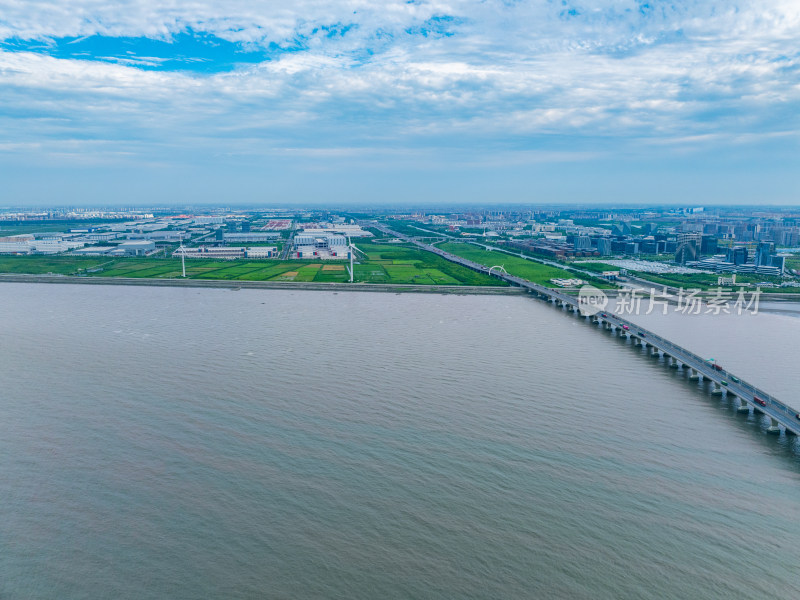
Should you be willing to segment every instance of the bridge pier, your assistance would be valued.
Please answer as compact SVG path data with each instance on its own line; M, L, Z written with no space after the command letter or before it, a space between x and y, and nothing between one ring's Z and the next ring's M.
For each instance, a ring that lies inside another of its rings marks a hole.
M739 405L736 410L740 413L749 413L750 409L749 405L743 398L739 398Z
M770 416L771 424L767 429L767 433L774 434L779 434L780 432L779 422L775 419L771 417Z
M677 359L674 357L670 357L670 363L669 367L673 369L678 369L679 365Z
M718 383L714 382L713 385L711 392L710 391L711 395L719 395L721 396L723 392L721 387Z
M689 380L694 381L698 381L700 378L700 376L696 369L690 367L690 371Z

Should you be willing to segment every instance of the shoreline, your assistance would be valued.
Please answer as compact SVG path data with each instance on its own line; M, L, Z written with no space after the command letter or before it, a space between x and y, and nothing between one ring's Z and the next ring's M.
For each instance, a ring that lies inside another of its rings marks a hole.
M308 282L252 281L201 279L166 279L110 277L78 277L66 275L6 274L0 274L0 283L37 283L60 284L113 285L148 286L153 287L184 287L222 289L268 289L314 291L335 291L401 293L421 293L475 295L523 295L527 293L524 288L513 286L468 286L373 283ZM762 292L760 302L774 302L800 305L800 294L771 294ZM622 290L609 289L604 291L609 298L616 298ZM564 291L577 293L577 289ZM670 298L669 303L674 304L675 300Z
M478 295L518 295L527 293L523 288L511 286L467 286L392 284L383 283L373 284L365 283L246 281L232 280L196 279L162 279L107 277L80 277L57 275L0 274L0 283L37 283L60 284L116 285L163 287L182 287L232 289L269 289L315 291L345 291L399 293L424 293Z

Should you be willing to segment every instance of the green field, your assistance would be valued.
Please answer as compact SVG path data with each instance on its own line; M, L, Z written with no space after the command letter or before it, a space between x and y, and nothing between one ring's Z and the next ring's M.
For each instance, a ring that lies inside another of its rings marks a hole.
M576 268L582 269L593 272L598 273L605 271L618 271L621 269L612 265L600 262L575 262L573 266Z
M363 255L358 255L354 278L355 282L437 285L505 285L498 280L455 264L428 252L411 246L364 243L358 243ZM177 258L121 258L35 255L37 256L0 256L0 273L77 275L96 277L181 278L181 261ZM254 281L349 282L349 274L346 269L346 261L276 260L245 260L221 261L189 258L186 262L186 278Z
M436 285L505 285L501 281L484 274L475 272L469 269L446 260L436 255L413 246L366 243L360 243L356 246L366 255L367 260L360 260L355 269L356 280L377 283L394 283Z
M524 278L532 282L551 287L550 279L557 278L571 279L576 277L587 281L586 275L576 274L567 270L514 256L501 252L487 250L471 244L448 242L437 246L443 250L462 257L487 266L502 265L506 270L510 274ZM609 288L615 287L601 279L591 279L589 282L598 287Z

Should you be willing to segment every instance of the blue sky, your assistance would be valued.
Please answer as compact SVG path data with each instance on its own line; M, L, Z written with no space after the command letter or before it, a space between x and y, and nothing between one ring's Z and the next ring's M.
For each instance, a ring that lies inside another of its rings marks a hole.
M614 0L589 2L502 0L272 1L72 1L0 0L0 205L84 204L243 203L292 204L334 202L421 204L463 202L690 203L800 204L800 4L794 0L673 2Z

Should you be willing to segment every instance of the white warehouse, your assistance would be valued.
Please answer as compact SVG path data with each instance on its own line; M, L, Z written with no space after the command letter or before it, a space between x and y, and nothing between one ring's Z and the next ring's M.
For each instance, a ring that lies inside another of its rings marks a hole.
M324 232L313 232L305 231L295 235L294 239L295 255L296 258L340 258L344 259L349 257L349 248L346 236Z

